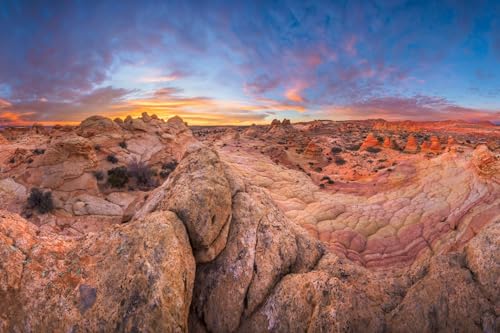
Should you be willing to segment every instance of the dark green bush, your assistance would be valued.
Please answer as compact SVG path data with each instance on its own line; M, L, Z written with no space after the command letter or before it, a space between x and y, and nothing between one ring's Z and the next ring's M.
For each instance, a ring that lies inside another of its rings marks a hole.
M52 193L49 191L43 191L37 188L32 188L29 196L27 200L27 208L37 210L39 213L44 214L52 211L54 207L52 197Z
M346 163L346 159L345 161L342 157L336 157L334 161L336 163L334 164L340 165L344 165Z
M138 186L144 189L148 189L157 186L157 183L153 177L154 173L148 165L141 161L132 161L128 166L128 172L129 176L135 179Z
M118 162L118 158L114 155L108 155L106 159L113 164L116 164Z
M335 147L331 148L332 155L333 154L335 155L340 153L341 151L342 153L342 148L338 147Z
M377 153L381 151L381 148L373 147L369 147L365 150L371 153Z
M102 181L104 178L104 172L100 170L98 170L93 172L94 177L99 181Z
M127 168L123 166L119 167L118 167L108 170L108 184L112 187L118 188L122 188L128 183L129 179Z

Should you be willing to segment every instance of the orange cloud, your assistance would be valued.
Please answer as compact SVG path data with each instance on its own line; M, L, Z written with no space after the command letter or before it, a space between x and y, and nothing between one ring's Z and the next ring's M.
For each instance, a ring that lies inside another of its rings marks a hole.
M302 95L303 90L307 87L307 85L303 83L298 83L293 87L289 89L285 92L285 97L289 100L296 103L304 103L305 99Z
M12 106L12 104L6 100L0 98L0 109L10 107Z

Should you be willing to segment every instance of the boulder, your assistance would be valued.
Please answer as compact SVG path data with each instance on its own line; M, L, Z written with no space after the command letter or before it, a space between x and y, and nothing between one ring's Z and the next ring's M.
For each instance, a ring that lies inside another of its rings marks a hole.
M169 185L165 190L166 196L159 205L158 209L174 211L186 225L197 262L205 262L214 259L224 248L229 228L229 222L231 218L231 190L218 154L214 151L203 146L191 148L175 170L169 177Z
M93 196L87 194L83 194L76 197L73 202L73 213L78 216L79 215L92 215L115 216L121 216L123 213L123 209L118 205L99 197Z
M120 127L115 122L108 118L100 116L92 116L82 121L77 130L76 133L81 136L88 138L99 134L112 132L119 131Z
M500 161L494 153L490 151L486 145L479 145L474 149L472 157L471 162L481 175L488 176L496 176L500 177Z

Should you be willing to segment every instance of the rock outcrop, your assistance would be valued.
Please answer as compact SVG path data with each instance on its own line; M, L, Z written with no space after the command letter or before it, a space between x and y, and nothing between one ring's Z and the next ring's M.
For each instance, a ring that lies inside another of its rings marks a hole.
M440 152L441 150L441 144L438 137L434 136L431 136L430 149L431 151L436 152Z
M413 135L409 135L405 146L404 151L410 153L414 153L418 152L418 143L416 139Z
M105 117L99 116L91 116L82 122L78 128L76 133L81 136L88 138L94 136L98 134L105 133L115 132L120 130L120 127L114 122L110 119Z
M0 212L0 332L30 332L147 331L187 331L187 322L193 286L195 265L186 231L181 221L172 212L159 212L148 215L144 220L116 227L98 234L91 234L79 239L64 238L53 235L39 236L37 228L16 215L5 211Z
M391 139L390 137L386 137L384 138L383 147L386 148L394 148L394 144Z
M267 135L275 137L281 137L285 138L291 135L296 135L298 132L293 126L290 121L291 120L285 119L281 123L278 119L274 119L268 129L266 133Z
M372 195L321 192L304 173L286 168L253 154L223 150L215 151L198 142L192 142L180 122L174 119L172 125L165 124L173 142L183 142L183 153L178 165L162 185L149 193L129 222L77 237L67 237L42 230L13 213L0 210L0 331L81 332L91 331L198 332L430 332L438 331L493 332L500 330L498 303L500 240L498 158L485 146L464 150L462 154L445 153L413 164L403 164L382 180L396 185ZM96 204L103 212L130 206L135 198L112 191ZM88 160L86 138L69 145L73 157ZM94 198L79 194L71 208L88 214L88 205ZM152 117L143 124L162 128L161 121ZM4 186L21 193L22 189L9 181ZM126 150L135 149L130 138ZM57 146L64 152L67 146Z
M369 133L365 139L360 147L360 150L365 150L368 148L380 146L380 142L377 139L373 133Z
M308 143L308 144L304 152L304 157L311 159L317 160L323 158L323 150L321 146L316 142L312 140Z
M0 136L0 145L8 144L9 142L1 133Z

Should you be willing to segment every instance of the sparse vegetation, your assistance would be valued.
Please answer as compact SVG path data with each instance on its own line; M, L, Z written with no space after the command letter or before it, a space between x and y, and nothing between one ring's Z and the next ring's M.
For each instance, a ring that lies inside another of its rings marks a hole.
M122 188L128 183L129 179L127 168L123 166L119 167L118 167L108 170L108 184L112 187L118 188Z
M381 148L373 147L369 147L365 150L371 153L377 153L381 151Z
M93 174L96 179L96 180L101 181L104 179L104 172L100 170L97 170L93 172Z
M52 193L49 191L43 191L38 188L32 188L29 196L27 200L27 208L38 211L41 214L50 213L54 208L52 197Z
M113 164L116 164L118 162L118 158L114 155L108 155L106 159L108 159L106 160Z
M12 157L9 161L10 164L14 164L16 161L14 157Z
M127 147L127 143L125 141L121 141L120 143L119 141L119 146L124 149L128 148Z
M97 144L94 146L95 151L96 151L100 152L101 150L101 145Z
M341 153L342 152L342 148L338 147L332 147L331 150L332 154L336 155L337 154Z
M128 166L128 172L129 176L134 178L138 186L142 188L147 189L157 186L157 181L153 178L154 174L150 167L141 161L132 161Z
M360 145L351 145L349 146L348 146L345 148L351 151L358 151L360 147Z
M165 163L162 165L162 169L159 174L161 178L167 178L170 174L170 173L174 171L178 164L177 161L174 160L167 163Z
M342 157L338 156L337 156L334 161L336 165L342 165L346 164L346 159L345 161Z
M41 155L45 153L45 149L44 149L36 148L38 149L34 149L33 152L36 155Z

